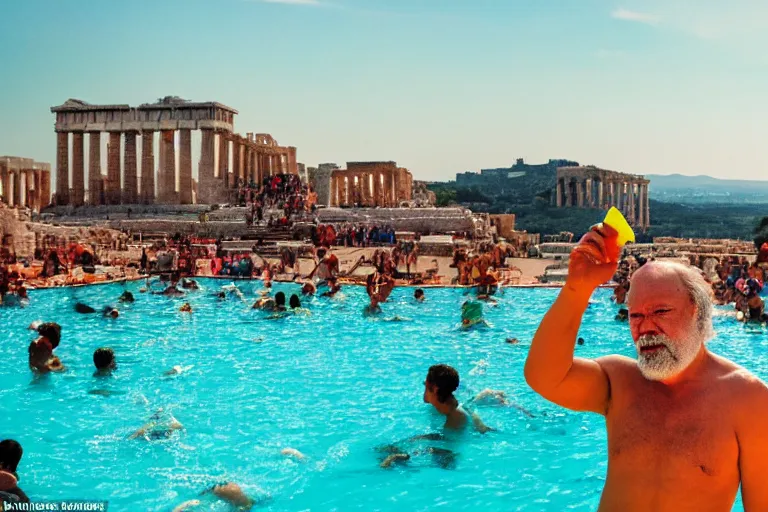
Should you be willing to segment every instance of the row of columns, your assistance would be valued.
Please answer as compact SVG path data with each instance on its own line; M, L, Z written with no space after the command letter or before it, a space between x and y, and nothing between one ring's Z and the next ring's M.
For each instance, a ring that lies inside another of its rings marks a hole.
M330 206L352 206L357 205L365 207L397 207L400 202L410 200L410 197L399 197L398 191L409 188L408 184L400 182L400 177L397 171L383 170L385 171L364 172L334 171L331 176L330 199Z
M57 167L56 204L80 206L86 203L97 205L133 204L138 203L193 204L193 194L191 129L179 129L179 158L178 172L179 190L176 190L177 173L176 162L176 130L159 130L159 167L155 181L155 131L147 130L141 132L142 156L140 164L137 160L137 143L138 131L108 132L107 167L106 177L101 172L101 132L89 132L89 197L85 198L84 161L84 132L72 132L72 188L69 187L69 132L57 132ZM295 148L288 148L287 154L277 152L276 148L261 148L247 139L233 136L230 132L202 129L201 154L198 171L198 203L224 202L229 199L229 190L235 187L238 179L260 183L265 176L296 171ZM233 168L229 169L230 142L232 142ZM124 153L122 170L120 163L121 140ZM218 162L214 162L217 139L219 149Z
M626 181L593 179L588 178L562 178L557 180L556 191L554 202L558 207L569 207L573 206L606 209L615 206L622 212L630 223L642 228L650 227L648 187L648 181L624 180Z
M3 201L10 207L26 207L35 211L39 211L50 204L50 172L42 169L14 169L5 164L0 162L0 183Z

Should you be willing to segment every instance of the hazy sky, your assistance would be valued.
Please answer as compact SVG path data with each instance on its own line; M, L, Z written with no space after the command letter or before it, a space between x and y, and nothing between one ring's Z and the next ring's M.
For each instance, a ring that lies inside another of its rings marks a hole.
M281 144L298 146L298 161L310 164L364 160L394 160L412 171L416 179L452 180L457 172L510 165L520 156L533 164L557 157L639 174L661 173L706 174L718 177L768 179L768 51L768 0L328 0L143 0L117 1L5 0L0 7L0 154L20 155L55 163L54 119L48 108L71 97L94 103L127 103L135 106L170 94L197 101L216 100L238 109L236 132L270 132Z

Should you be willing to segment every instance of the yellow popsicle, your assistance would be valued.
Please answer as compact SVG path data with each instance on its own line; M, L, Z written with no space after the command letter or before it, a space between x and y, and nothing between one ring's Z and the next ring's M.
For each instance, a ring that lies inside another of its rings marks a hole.
M607 213L603 222L605 224L611 227L617 231L618 235L617 244L618 242L619 247L623 247L627 242L635 242L635 237L634 232L621 212L615 207L611 207Z

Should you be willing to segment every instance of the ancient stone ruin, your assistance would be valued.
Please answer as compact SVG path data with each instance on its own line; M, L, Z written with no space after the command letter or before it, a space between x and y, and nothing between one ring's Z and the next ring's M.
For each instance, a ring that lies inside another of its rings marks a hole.
M211 203L227 202L239 179L260 183L265 176L283 173L297 174L296 148L280 146L270 135L249 133L244 137L233 132L236 110L217 102L192 102L170 95L154 103L131 107L127 104L93 105L80 100L70 99L60 106L50 108L56 117L55 128L57 135L57 170L55 204L60 205L174 204ZM202 137L196 199L193 195L191 130L201 130ZM103 132L108 134L107 175L103 176L101 166L101 137ZM86 177L84 147L85 135L88 135L89 149L86 196ZM155 141L159 144L160 167L155 178ZM141 137L141 162L137 161L137 139ZM70 144L72 153L72 170L69 169ZM180 153L177 169L175 151ZM121 169L121 147L123 152L123 164ZM178 147L175 142L178 130Z
M561 167L557 169L556 193L552 198L552 203L558 207L571 207L608 209L613 206L617 207L626 217L630 224L642 229L646 229L650 226L648 186L650 181L641 176L600 169L593 166L580 166L578 167Z
M50 203L50 164L38 162L28 158L9 156L0 156L0 196L5 204L12 207L27 207L34 211L39 211Z

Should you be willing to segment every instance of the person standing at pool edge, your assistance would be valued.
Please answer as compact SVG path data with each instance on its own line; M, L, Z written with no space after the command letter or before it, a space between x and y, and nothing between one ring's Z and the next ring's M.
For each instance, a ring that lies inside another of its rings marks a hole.
M710 352L705 344L712 334L710 289L699 273L678 263L649 262L634 274L628 298L631 334L638 353L637 361L616 355L590 360L574 357L574 343L591 295L598 286L612 278L618 263L608 261L606 247L616 243L615 232L603 235L593 228L572 252L566 283L535 334L524 370L527 383L543 397L570 410L595 412L606 417L608 445L608 470L599 510L628 512L698 510L730 512L741 484L745 512L768 511L768 487L763 483L768 468L768 387L740 366Z

